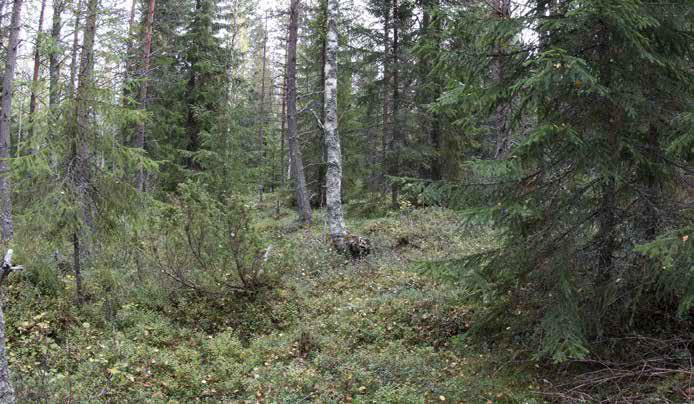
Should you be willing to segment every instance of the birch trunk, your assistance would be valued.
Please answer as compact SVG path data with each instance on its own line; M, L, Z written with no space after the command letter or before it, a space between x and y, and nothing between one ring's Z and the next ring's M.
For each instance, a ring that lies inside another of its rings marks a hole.
M4 38L5 34L4 29L4 9L6 4L6 0L0 0L0 44L4 46Z
M151 55L153 22L155 9L155 0L149 0L149 4L148 11L145 17L144 28L144 44L142 70L141 76L142 82L139 89L138 100L139 104L138 107L143 113L146 109ZM145 122L142 118L137 125L135 140L135 147L145 149ZM138 192L143 192L145 188L145 174L144 169L141 165L139 169L136 187Z
M0 123L0 196L2 204L1 220L2 240L7 241L12 240L14 231L12 212L11 184L8 169L7 160L10 156L10 130L14 76L16 67L20 28L21 24L21 11L23 4L23 0L15 0L12 13L9 39L4 76L3 80Z
M325 146L327 154L326 193L327 217L331 239L338 250L344 250L344 239L347 233L344 221L341 199L342 189L342 165L340 139L338 133L337 102L337 61L338 39L337 21L339 0L327 0L327 30L324 78L325 76L324 95L325 101L324 110L325 116L324 120Z
M303 162L297 131L297 100L296 77L297 52L298 32L299 6L299 0L291 0L290 7L289 33L287 49L287 56L288 61L287 70L287 124L288 140L292 172L295 182L295 188L297 204L302 222L309 224L312 220L312 214L307 191Z

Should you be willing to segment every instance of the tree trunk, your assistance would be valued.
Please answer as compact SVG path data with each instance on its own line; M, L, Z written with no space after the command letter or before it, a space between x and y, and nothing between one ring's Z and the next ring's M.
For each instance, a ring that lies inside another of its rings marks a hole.
M60 54L54 50L50 53L49 60L49 110L53 113L58 104L60 95L59 90L60 68ZM65 0L53 0L53 11L51 33L52 40L57 47L60 43L61 39L62 15L65 5Z
M7 0L0 0L0 43L1 45L4 41L5 32L4 31L4 10Z
M344 221L341 199L342 165L340 140L338 133L337 102L337 62L338 40L337 20L338 16L338 0L328 0L327 9L327 31L324 75L325 79L324 92L325 101L324 108L325 114L324 123L325 143L327 154L326 192L327 216L331 239L334 245L340 250L344 250L344 239L347 233Z
M287 71L287 123L288 139L291 161L293 175L295 182L295 188L297 204L302 222L309 224L312 220L312 213L307 190L301 151L298 139L297 126L297 108L296 104L297 100L296 77L297 51L298 34L299 4L299 0L291 0L290 9L289 31L287 49L288 58Z
M139 90L138 99L138 107L143 113L146 109L151 55L153 22L155 9L155 0L149 0L149 4L148 11L145 16L144 25L144 45L141 76L142 80ZM145 122L143 117L137 123L135 142L135 148L145 149ZM143 192L145 189L145 174L144 169L141 165L139 168L136 186L138 192Z
M261 69L261 87L259 103L259 115L260 122L258 130L258 147L260 158L261 164L263 162L265 149L264 147L265 141L264 137L265 109L265 96L266 90L265 85L266 79L267 45L267 15L266 20L263 43Z
M267 38L268 33L267 28L267 16L266 14L265 21L264 35L262 52L261 73L261 86L259 104L259 114L258 118L260 122L258 126L258 166L261 167L265 159L265 141L264 137L265 121L265 94L266 90L265 86L266 76ZM264 189L262 172L261 175L261 179L258 186L260 199L262 201Z
M321 163L318 167L318 181L316 181L316 193L318 196L318 206L324 206L327 202L326 197L326 190L325 186L326 182L327 159L326 138L325 128L320 126L320 141ZM327 31L322 34L321 42L320 63L320 86L325 90L326 74ZM322 0L320 6L320 11L321 25L328 28L328 4L329 0ZM326 96L325 91L321 91L320 94L320 118L323 123L326 119L326 108L325 110Z
M37 107L37 93L39 84L40 72L40 50L44 20L46 4L46 0L41 0L41 5L37 30L34 54L34 59L32 80L29 110L29 118L30 132L29 139L33 139L36 131L34 118Z
M429 145L432 151L428 163L429 168L427 173L431 180L437 181L442 179L441 132L441 115L435 112L423 110L421 119L423 128L429 135ZM418 91L419 105L428 105L436 101L442 93L443 86L438 75L431 75L435 65L430 54L423 54L419 60L419 80L421 80ZM421 31L420 37L432 43L438 53L441 49L441 29L439 19L432 19L432 13L439 5L438 0L426 0L423 4Z
M76 299L77 305L82 305L84 302L84 295L82 283L81 256L82 252L80 246L80 241L79 236L76 231L73 235L73 269L75 277Z
M284 188L285 182L285 150L286 128L286 111L287 107L286 100L287 100L286 93L286 69L285 71L285 76L283 80L282 93L282 112L281 122L280 157L280 186Z
M10 156L10 126L11 120L14 77L17 59L18 48L21 23L21 11L23 4L23 0L15 0L14 2L11 20L9 41L6 59L5 70L3 78L2 97L0 117L0 196L2 204L2 216L1 220L2 240L7 241L12 240L14 232L12 210L11 184L8 169L7 160Z
M400 49L399 36L401 20L398 0L393 0L393 23L392 66L393 70L392 81L392 133L391 156L391 169L390 176L395 177L400 175L400 157L403 141L399 120L400 106L399 83L399 55ZM393 208L399 208L399 186L394 182L391 187L391 196Z
M391 13L391 0L384 0L384 41L383 64L383 108L382 127L381 176L385 192L385 176L388 171L389 157L389 153L391 138L390 112L391 104L390 100L391 82L391 50L390 37L391 21L390 17Z
M79 69L77 94L75 111L76 127L74 149L75 171L73 175L73 179L78 201L79 209L83 212L85 224L93 226L88 198L89 186L89 157L88 138L91 132L89 117L90 104L89 96L92 92L94 61L94 46L97 16L99 0L89 0L87 10L83 35L83 42ZM77 230L73 235L75 280L76 280L77 303L81 304L84 300L82 285L81 265L80 258L83 248L79 238L81 230ZM81 223L78 223L78 229L81 228Z
M74 10L73 40L71 54L70 79L68 86L68 94L71 98L75 97L75 92L78 69L78 62L79 38L80 22L82 11L82 0L77 0L77 4Z
M128 23L128 35L126 44L125 63L123 77L122 100L122 106L125 108L130 108L134 107L133 99L136 95L133 88L133 82L132 78L135 73L134 71L135 67L135 19L137 4L140 3L136 0L132 0ZM129 141L128 134L131 127L129 124L124 128L123 139L124 142Z
M502 159L507 157L511 144L509 122L510 106L508 102L502 99L498 103L496 107L493 120L496 133L496 142L494 155L495 159ZM506 40L502 39L494 46L494 59L492 65L492 79L497 86L503 86L505 79L505 63L503 54ZM511 18L511 0L495 0L494 7L494 16L501 20Z

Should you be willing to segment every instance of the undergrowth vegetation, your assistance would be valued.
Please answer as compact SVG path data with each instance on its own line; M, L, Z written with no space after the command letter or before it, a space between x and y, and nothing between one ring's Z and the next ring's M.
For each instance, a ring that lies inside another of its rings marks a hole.
M373 219L353 222L353 227L372 240L374 251L368 258L354 261L335 253L324 237L322 217L310 228L298 228L286 212L277 220L272 205L236 200L223 207L204 201L204 211L199 204L205 193L197 189L159 210L159 226L153 226L139 249L126 255L118 246L101 246L99 256L86 273L88 303L79 308L71 303L74 293L72 274L62 273L59 254L50 254L45 246L33 246L28 272L11 280L7 290L8 353L18 396L25 402L46 401L136 401L187 402L195 400L224 401L270 401L455 402L459 401L542 402L533 364L507 365L516 354L506 345L470 342L466 336L475 319L476 306L469 291L452 278L426 268L425 262L484 250L494 240L488 231L465 232L453 212L441 208L413 209ZM237 265L252 265L261 252L264 274L249 288L225 288L225 281L243 286ZM243 247L234 250L229 223L242 223L243 235L236 229L235 237L244 237ZM162 259L162 248L175 257L170 263ZM204 254L204 262L216 265L200 265L195 254ZM168 245L161 245L165 233Z

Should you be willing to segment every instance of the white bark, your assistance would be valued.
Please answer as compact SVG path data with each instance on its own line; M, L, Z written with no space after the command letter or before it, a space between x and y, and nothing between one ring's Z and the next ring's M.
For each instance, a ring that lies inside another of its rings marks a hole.
M16 65L19 41L19 35L21 24L21 11L23 4L23 0L15 0L12 13L9 40L2 86L2 97L0 123L0 199L2 204L2 208L0 214L1 218L2 240L12 240L14 231L12 213L11 186L7 164L7 160L10 156L10 126L14 78Z
M342 177L341 147L338 133L337 106L337 58L338 42L337 21L339 0L327 0L327 33L325 53L325 104L324 108L325 114L324 122L325 146L327 154L326 193L327 217L331 239L336 247L342 250L347 232L345 225L341 201Z

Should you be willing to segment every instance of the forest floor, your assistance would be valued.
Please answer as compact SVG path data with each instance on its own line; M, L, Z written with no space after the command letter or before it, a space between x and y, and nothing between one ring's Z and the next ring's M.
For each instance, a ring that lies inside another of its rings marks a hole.
M453 212L433 208L405 211L371 219L348 222L353 232L370 238L374 250L368 258L353 262L329 250L322 212L318 211L312 228L298 227L290 210L275 218L271 201L258 207L264 214L257 227L273 241L275 258L282 261L277 287L252 301L211 308L191 299L174 306L142 285L127 284L112 298L98 299L106 288L91 291L96 295L90 309L74 309L69 302L70 276L66 279L64 294L39 298L17 290L26 279L10 284L11 300L30 302L8 308L10 366L22 402L188 402L192 401L329 402L482 402L543 402L546 397L539 392L546 386L535 364L517 359L513 350L497 343L469 343L465 338L475 307L470 304L469 291L454 279L422 269L424 262L478 252L494 243L489 231L462 228ZM102 272L94 271L86 283L104 285Z

